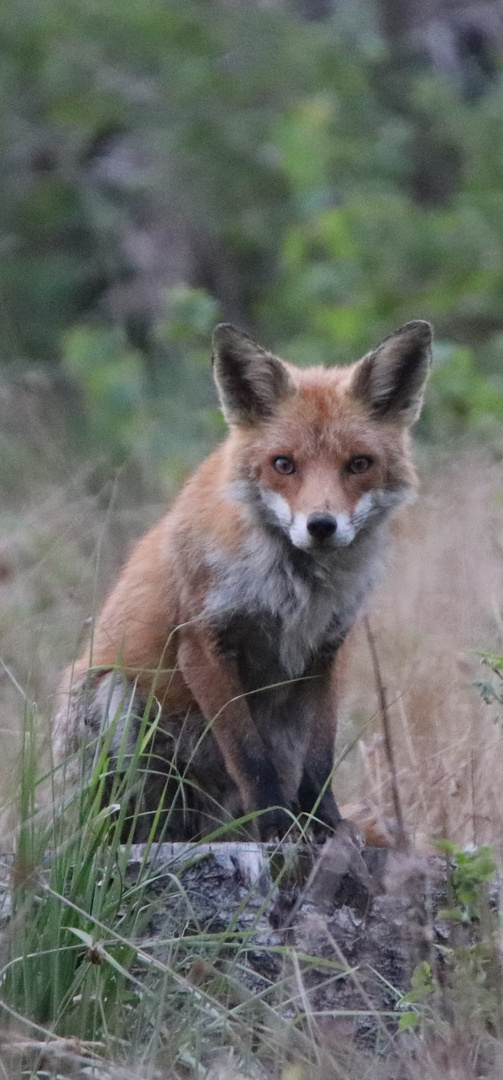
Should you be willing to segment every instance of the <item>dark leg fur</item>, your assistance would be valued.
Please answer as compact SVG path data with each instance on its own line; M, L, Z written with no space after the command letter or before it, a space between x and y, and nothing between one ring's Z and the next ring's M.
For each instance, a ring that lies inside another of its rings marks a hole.
M87 760L89 772L104 743L108 741L108 777L104 798L105 804L127 798L129 807L123 835L127 837L135 814L134 841L143 842L149 837L158 807L162 804L155 831L156 840L196 840L244 813L242 801L236 785L227 772L221 750L199 711L193 708L185 717L162 718L146 752L138 759L131 790L125 791L121 781L135 755L138 738L147 731L154 716L146 715L147 703L119 672L110 672L86 683L73 704L80 710L90 737ZM316 734L317 752L308 747L298 792L291 788L289 798L285 798L274 762L278 760L288 767L289 754L281 742L266 748L259 756L240 747L240 771L252 780L256 791L255 809L263 812L247 831L264 841L286 835L293 821L287 810L291 798L291 808L314 817L313 832L321 836L334 829L341 818L330 785L333 756L329 729L326 748L319 749L320 733L319 728ZM297 723L309 730L310 713L322 704L319 682L315 682L310 694L297 694L296 699L284 704L286 727L288 714L297 713ZM297 739L294 731L290 738L291 765L286 769L291 782L300 763ZM314 687L318 691L313 704L312 695Z
M334 830L340 821L341 817L331 787L332 762L326 762L324 768L313 768L313 764L309 763L303 773L298 795L299 811L304 814L313 815L312 830L316 836L321 836Z

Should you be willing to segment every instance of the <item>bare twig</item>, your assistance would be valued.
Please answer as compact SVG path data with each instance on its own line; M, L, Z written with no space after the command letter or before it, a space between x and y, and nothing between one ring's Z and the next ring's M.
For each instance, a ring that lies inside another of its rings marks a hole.
M369 622L368 617L365 617L364 622L369 648L371 655L382 722L386 756L388 764L394 810L397 828L396 846L403 850L409 848L409 840L405 829L399 794L396 769L391 734L391 728L385 687L382 680L381 671L374 638Z

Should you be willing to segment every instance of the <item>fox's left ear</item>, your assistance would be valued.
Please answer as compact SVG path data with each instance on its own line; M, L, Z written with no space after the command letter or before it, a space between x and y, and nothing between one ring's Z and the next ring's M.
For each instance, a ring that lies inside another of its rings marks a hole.
M356 366L351 386L352 393L368 405L371 415L377 419L398 421L409 426L418 419L422 407L424 387L431 363L432 328L428 322L416 320L409 322L389 336L375 349L364 357Z

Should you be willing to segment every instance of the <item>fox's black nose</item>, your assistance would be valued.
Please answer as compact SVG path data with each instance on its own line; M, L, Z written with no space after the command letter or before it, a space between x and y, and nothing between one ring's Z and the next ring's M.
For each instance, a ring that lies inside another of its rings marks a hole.
M323 540L329 538L336 532L337 526L336 520L331 514L320 512L314 512L308 517L307 524L307 531L317 540Z

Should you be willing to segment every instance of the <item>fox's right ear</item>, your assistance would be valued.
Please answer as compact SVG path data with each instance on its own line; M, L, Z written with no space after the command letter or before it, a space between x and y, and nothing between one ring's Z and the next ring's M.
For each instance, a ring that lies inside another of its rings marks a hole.
M228 324L222 323L217 326L212 337L214 376L224 415L228 423L247 426L273 415L280 401L294 391L287 369L280 359L262 349L252 338Z

